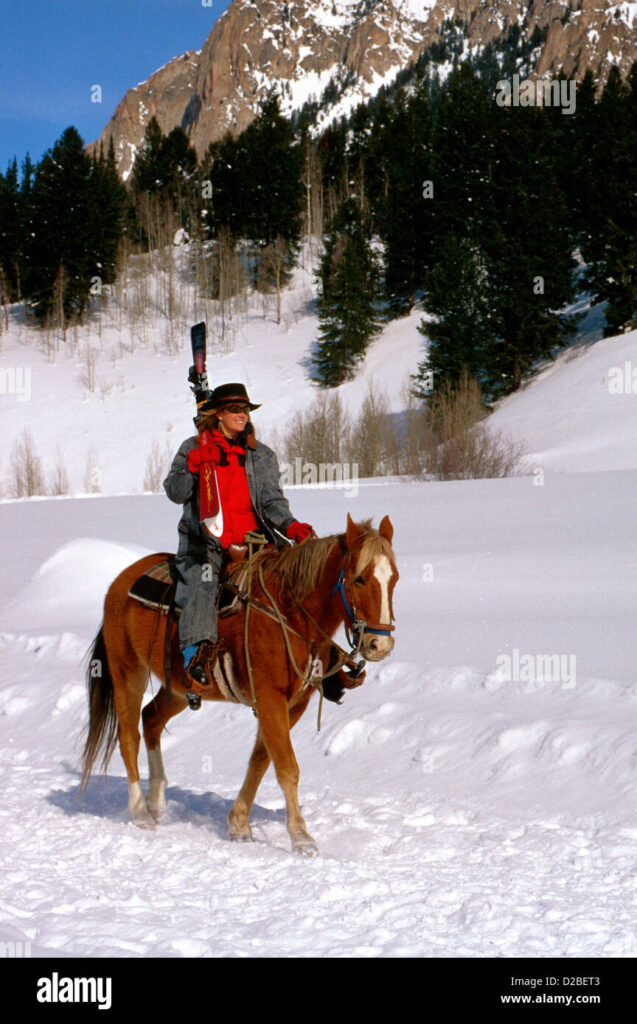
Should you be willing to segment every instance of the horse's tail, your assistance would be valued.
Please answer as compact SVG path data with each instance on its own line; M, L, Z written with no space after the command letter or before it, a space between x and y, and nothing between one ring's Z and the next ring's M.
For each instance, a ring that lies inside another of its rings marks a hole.
M89 782L95 763L102 752L102 772L105 772L117 741L117 729L118 723L114 700L113 680L110 673L102 624L88 653L87 683L89 710L88 732L82 758L83 769L79 789L83 790Z

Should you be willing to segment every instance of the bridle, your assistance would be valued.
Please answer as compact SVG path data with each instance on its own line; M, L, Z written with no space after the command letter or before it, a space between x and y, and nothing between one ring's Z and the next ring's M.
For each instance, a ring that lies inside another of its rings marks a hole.
M248 569L248 591L245 597L246 607L244 631L246 658L253 714L257 715L257 705L248 647L248 619L251 606L277 619L281 627L290 661L299 677L303 678L303 689L310 685L319 687L321 694L318 716L318 726L320 730L320 718L323 695L322 685L324 680L347 666L347 675L352 679L357 679L364 670L364 661L357 661L365 633L388 636L396 627L392 624L370 624L357 616L355 605L348 600L345 588L345 564L349 550L342 562L337 582L333 589L333 597L340 593L346 613L344 625L348 642L353 649L348 655L325 631L294 594L290 593L300 611L338 654L337 662L325 672L316 656L309 661L307 671L302 672L296 662L290 645L289 632L304 640L300 633L290 625L267 589L263 575L263 564L259 561L258 570L260 586L270 602L270 609L250 596L251 571ZM248 546L248 566L252 558L252 546L265 543L265 539L255 533L245 535Z
M345 585L345 559L341 566L338 578L333 590L333 596L340 594L346 614L344 626L348 642L354 651L354 656L358 658L365 633L383 636L390 636L395 627L392 623L371 624L359 617L353 600L348 600Z

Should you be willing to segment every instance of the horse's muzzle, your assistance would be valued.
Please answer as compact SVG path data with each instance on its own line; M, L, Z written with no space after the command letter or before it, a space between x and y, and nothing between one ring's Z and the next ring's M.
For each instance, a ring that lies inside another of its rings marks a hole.
M390 654L394 646L394 640L392 636L386 636L370 632L365 635L361 648L361 655L368 661L381 661Z

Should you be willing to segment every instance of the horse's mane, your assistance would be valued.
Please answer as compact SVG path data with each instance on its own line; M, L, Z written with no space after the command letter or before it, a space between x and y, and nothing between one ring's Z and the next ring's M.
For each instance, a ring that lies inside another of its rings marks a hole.
M253 572L262 564L265 578L274 572L279 578L282 589L290 591L300 600L304 600L316 587L324 573L327 562L335 547L339 545L344 553L346 549L344 533L318 538L312 538L299 545L287 548L279 552L266 551L256 554L252 559ZM379 554L385 554L394 565L394 556L390 543L371 526L371 518L358 524L363 536L359 540L360 553L357 564L357 572L363 572L367 565ZM235 571L244 563L240 563L230 571Z

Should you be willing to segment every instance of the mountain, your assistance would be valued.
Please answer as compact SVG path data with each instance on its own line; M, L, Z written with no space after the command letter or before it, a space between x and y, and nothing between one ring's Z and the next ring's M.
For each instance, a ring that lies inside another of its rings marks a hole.
M125 180L129 176L148 121L155 115L165 133L179 125L185 130L201 157L209 144L229 132L241 132L255 116L259 102L273 85L279 88L285 112L298 110L309 100L323 100L318 126L348 111L392 81L400 71L429 50L441 76L450 69L449 55L439 47L450 24L458 25L462 39L461 54L473 56L489 45L502 49L514 42L527 44L529 77L548 77L561 72L579 81L589 67L598 80L603 80L614 63L624 75L637 57L637 4L595 0L329 0L235 0L217 20L202 48L181 54L124 95L96 145L114 140L120 173Z

